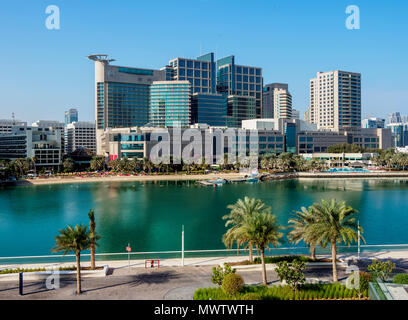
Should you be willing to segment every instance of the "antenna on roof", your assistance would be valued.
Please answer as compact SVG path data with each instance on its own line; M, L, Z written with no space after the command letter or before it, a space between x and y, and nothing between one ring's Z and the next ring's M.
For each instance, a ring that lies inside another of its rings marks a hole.
M12 114L13 125L15 125L15 115L13 111Z

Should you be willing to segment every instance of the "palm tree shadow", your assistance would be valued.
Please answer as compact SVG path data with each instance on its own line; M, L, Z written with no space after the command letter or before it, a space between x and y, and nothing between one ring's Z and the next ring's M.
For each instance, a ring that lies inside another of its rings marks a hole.
M84 293L89 292L112 288L122 286L128 285L130 287L136 287L142 284L149 284L147 285L156 284L160 284L169 282L171 280L175 280L180 277L177 273L170 271L165 271L161 272L146 273L137 275L129 276L130 280L119 283L104 286L96 288L89 289L83 290Z

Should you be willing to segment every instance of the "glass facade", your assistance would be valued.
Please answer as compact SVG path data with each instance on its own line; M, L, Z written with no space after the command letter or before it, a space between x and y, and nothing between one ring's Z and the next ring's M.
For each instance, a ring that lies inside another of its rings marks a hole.
M252 119L256 118L256 110L255 99L251 97L237 96L232 95L228 96L227 105L227 115L226 126L234 128L240 128L242 124L242 120Z
M153 126L162 127L188 127L190 123L191 112L190 107L190 83L186 81L161 81L152 83L150 90L150 122Z
M289 152L295 154L297 153L296 142L297 132L295 123L286 123L285 126L285 132L286 148L286 152Z
M221 95L209 94L195 94L192 96L191 115L191 123L204 123L210 126L226 126L227 104L227 99Z
M259 118L262 116L262 92L263 88L262 69L254 67L235 65L235 56L230 56L217 60L217 92L228 95L233 95L253 97L255 99L256 117Z
M122 127L143 126L148 122L149 102L149 85L111 82L101 82L97 84L97 128L102 129L108 127ZM105 111L105 103L107 107Z

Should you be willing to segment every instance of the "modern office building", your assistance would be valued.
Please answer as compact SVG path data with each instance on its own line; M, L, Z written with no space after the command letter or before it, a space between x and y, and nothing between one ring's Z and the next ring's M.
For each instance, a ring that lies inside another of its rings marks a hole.
M149 97L150 85L155 81L166 80L166 71L139 68L116 66L110 64L114 59L108 59L108 55L91 55L87 57L95 62L95 114L97 134L97 153L100 154L99 144L100 140L100 136L106 128L117 128L137 126L141 126L147 124L149 120Z
M368 118L362 120L362 128L385 128L385 119L379 118Z
M237 65L235 63L235 57L232 55L227 57L217 60L216 64L217 72L217 92L229 96L233 95L250 97L255 99L255 118L262 118L262 93L263 87L262 68Z
M400 112L395 112L388 115L388 124L401 123L403 122L402 119Z
M254 97L246 96L232 95L227 96L227 109L226 126L233 128L241 128L242 122L243 120L252 119L256 118L256 101Z
M387 129L388 128L391 130L393 143L392 147L403 147L405 146L404 139L404 124L402 123L390 123L387 125Z
M150 88L150 113L149 111L150 119L150 124L155 127L187 127L190 125L191 113L190 88L191 88L190 82L185 80L186 81L159 81L153 82Z
M7 119L0 119L0 134L12 133L12 127L15 126L25 127L27 126L27 122L19 121L21 120Z
M65 112L65 126L73 122L79 122L78 113L77 109L71 108L66 111Z
M36 168L58 169L62 162L62 151L63 149L61 144L63 131L52 127L32 126L19 126L17 125L12 127L11 132L4 134L0 134L0 159L9 160L23 159L29 157L35 160Z
M290 119L292 116L292 97L288 89L288 84L280 83L271 83L273 84L268 84L263 87L263 118L283 118Z
M220 94L214 94L196 93L192 95L191 104L191 124L206 124L213 127L222 127L226 125L227 109L227 98Z
M308 115L308 120L313 123L317 124L318 129L328 129L334 131L338 131L342 129L361 127L361 73L356 73L336 70L338 71L318 72L317 77L310 80L310 105Z
M96 154L96 126L94 122L72 122L67 125L66 131L67 135L66 142L67 149L66 153L69 154L80 148L88 149L91 153Z
M171 80L182 81L186 80L190 82L191 86L191 93L216 93L216 65L214 59L214 53L209 53L196 58L198 59L177 58L170 60L169 65L163 68L162 70L166 71L166 80Z

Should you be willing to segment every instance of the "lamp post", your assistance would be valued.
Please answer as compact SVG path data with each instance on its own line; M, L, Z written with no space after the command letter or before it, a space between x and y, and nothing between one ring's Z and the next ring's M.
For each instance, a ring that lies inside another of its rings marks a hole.
M360 223L358 219L358 260L360 260Z
M184 265L184 225L182 225L182 259L181 263L183 267Z

